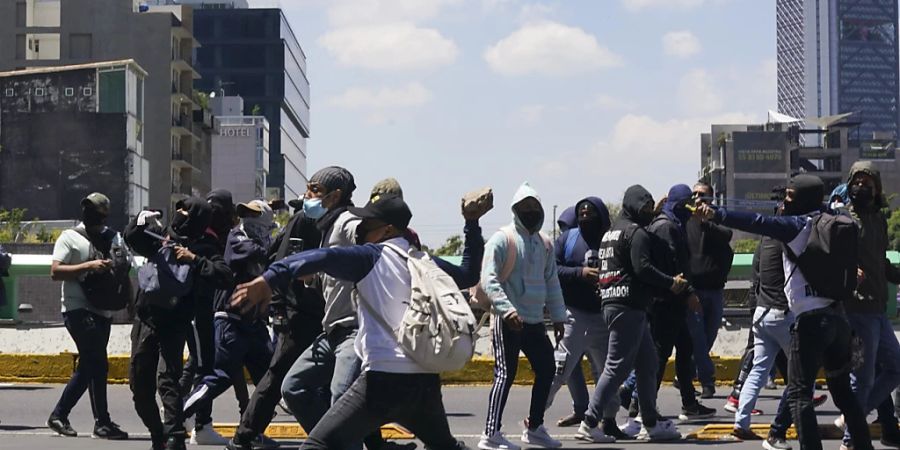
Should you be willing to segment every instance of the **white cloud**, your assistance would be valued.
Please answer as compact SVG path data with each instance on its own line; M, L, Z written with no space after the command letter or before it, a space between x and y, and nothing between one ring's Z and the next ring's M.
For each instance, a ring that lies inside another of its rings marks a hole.
M607 94L598 94L585 106L589 109L612 110L630 110L635 108L635 103L632 101L617 97L611 96Z
M546 19L554 14L557 9L555 5L551 5L539 3L534 3L532 4L526 4L521 7L519 14L519 22L526 23L533 22Z
M511 116L509 122L513 125L521 124L528 125L533 125L541 122L547 109L546 105L525 105L514 111Z
M412 70L429 69L450 64L458 57L459 49L455 43L441 35L437 30L418 27L410 23L397 23L396 24L370 25L337 29L324 34L318 41L341 65L380 70Z
M460 0L330 0L328 12L329 21L332 26L339 27L404 22L416 23L434 18L447 6L460 3Z
M622 66L622 61L620 57L605 47L601 46L595 37L581 29L553 22L527 24L484 51L484 58L495 72L505 75L523 75L530 74L553 75L567 75L588 72L604 68Z
M690 31L685 30L683 31L677 31L666 33L662 38L663 47L666 55L682 58L686 58L698 54L701 50L701 45L699 39Z
M404 86L395 88L387 87L375 88L361 87L351 87L339 95L326 100L329 105L351 110L384 110L400 108L409 108L421 106L430 101L432 97L432 92L419 82L413 82Z
M724 98L717 88L715 80L713 76L703 69L693 69L683 76L679 82L678 91L678 98L682 109L689 114L705 114L717 112L721 110L724 104Z
M665 8L670 9L687 9L697 7L703 4L705 0L621 0L621 2L625 8L627 10L635 12L647 9L661 9Z

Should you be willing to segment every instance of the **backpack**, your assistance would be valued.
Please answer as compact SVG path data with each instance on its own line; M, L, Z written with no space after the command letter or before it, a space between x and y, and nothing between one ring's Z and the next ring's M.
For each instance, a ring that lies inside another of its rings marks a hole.
M474 354L475 346L476 319L453 278L441 269L428 254L420 251L406 252L393 244L384 244L385 248L394 251L407 261L411 279L411 296L408 307L398 328L393 329L400 347L408 357L427 370L437 373L462 369ZM374 310L371 304L363 300L359 301L381 325L388 329L392 329L381 314Z
M795 263L812 289L816 291L817 295L838 301L852 299L857 286L858 248L858 227L852 217L823 213L811 218L811 229L806 248L800 255L795 255L788 245L784 245L785 253L790 261Z
M90 243L89 260L100 260L107 259L111 261L110 270L94 271L86 274L79 283L90 305L100 310L111 311L116 311L124 309L132 299L132 285L130 277L131 265L131 255L120 234L116 232L108 242L96 242L89 237L85 229L81 228L71 228ZM107 238L101 236L102 240Z
M507 252L504 264L498 274L498 282L503 283L509 279L514 268L517 257L516 236L516 230L511 226L505 226L500 229L506 235L507 248ZM474 287L470 288L470 306L474 309L479 309L487 312L491 311L492 305L491 300L483 288L483 280ZM539 234L548 252L553 252L553 245L547 237L541 233Z
M142 298L147 304L169 310L174 309L179 303L181 298L189 294L193 287L193 273L191 265L179 263L176 258L173 246L168 245L162 247L154 254L148 258L138 271L139 286L143 294Z
M574 253L574 248L578 241L581 235L579 227L574 227L567 232L565 245L564 250L564 258L567 262L572 256L573 251Z

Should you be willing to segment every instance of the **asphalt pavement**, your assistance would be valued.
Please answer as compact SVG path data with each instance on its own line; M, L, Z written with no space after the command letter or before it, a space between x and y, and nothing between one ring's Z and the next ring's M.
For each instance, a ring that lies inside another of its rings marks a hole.
M15 384L0 386L0 450L35 449L147 449L150 445L148 435L134 411L128 386L118 385L109 386L110 412L114 421L133 436L130 441L112 442L90 439L93 422L89 399L84 396L69 418L73 426L81 435L77 438L64 438L56 436L46 427L45 422L62 390L62 385ZM448 386L443 389L444 402L452 430L456 436L475 448L484 424L489 386ZM602 448L606 449L647 448L680 448L686 446L720 446L731 450L760 449L761 441L735 442L726 440L715 442L684 441L668 444L621 442L614 444L586 444L574 439L575 428L560 428L555 425L557 419L572 411L567 391L563 388L558 399L546 415L548 430L563 441L565 448ZM522 421L527 413L530 396L530 386L516 386L511 391L504 418L504 431L516 443L522 430ZM707 421L678 424L680 432L687 434L709 423L731 423L733 416L721 409L727 390L720 386L718 397L702 402L718 409L718 416ZM239 419L238 407L232 392L228 391L215 401L213 417L216 423L236 423ZM673 387L663 387L660 394L660 408L663 415L676 416L680 410L679 397ZM779 391L765 391L757 407L767 413L775 412ZM838 413L830 401L818 409L820 423L830 423ZM280 411L274 422L294 423L293 419ZM753 424L770 422L772 418L770 414L754 417ZM300 441L281 441L283 449L298 448ZM838 449L840 441L825 441L825 448ZM620 423L625 421L624 410L620 416ZM799 445L793 441L794 447L799 450ZM885 448L877 443L875 448Z

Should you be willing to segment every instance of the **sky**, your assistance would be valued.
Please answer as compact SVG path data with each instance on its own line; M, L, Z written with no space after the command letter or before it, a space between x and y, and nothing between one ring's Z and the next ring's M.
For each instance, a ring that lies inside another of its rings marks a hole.
M364 203L373 184L386 176L399 179L414 216L411 224L426 245L437 247L449 236L463 232L459 198L467 191L488 186L494 189L495 209L482 220L485 237L511 220L510 201L519 184L528 180L539 192L546 212L545 231L552 230L554 204L559 212L590 194L618 204L627 186L641 183L659 198L674 184L695 182L699 170L700 132L708 132L711 123L761 123L776 105L775 1L751 0L282 0L281 4L307 56L312 94L308 173L329 165L342 165L354 174L358 188L353 200Z

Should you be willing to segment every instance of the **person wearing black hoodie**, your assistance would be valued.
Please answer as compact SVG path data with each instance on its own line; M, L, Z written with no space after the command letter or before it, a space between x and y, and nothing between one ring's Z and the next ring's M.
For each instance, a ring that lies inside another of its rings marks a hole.
M604 318L609 329L609 341L607 358L579 431L581 438L597 443L614 443L616 438L606 435L597 428L607 405L617 396L617 390L632 370L636 370L639 389L647 394L639 397L643 413L641 430L637 439L660 440L680 439L680 435L672 422L659 417L656 406L658 360L650 331L647 312L652 300L652 289L667 288L680 292L686 288L687 283L683 278L666 276L653 266L651 258L652 239L645 229L653 217L654 202L650 193L640 185L628 187L623 198L621 215L602 238L599 251L600 267L598 292L602 305Z
M143 289L139 290L136 305L136 315L132 331L132 349L129 376L136 411L150 432L153 449L179 450L184 449L185 432L183 420L183 396L179 383L183 368L183 349L195 308L194 302L205 297L205 290L226 289L233 285L233 274L221 255L217 243L205 237L212 210L207 202L199 198L190 198L178 202L170 225L166 229L156 219L158 213L144 211L129 223L125 231L125 240L133 251L146 258L154 258L164 245L175 245L172 249L179 264L190 264L194 282L189 293L164 306L147 295ZM156 400L157 390L163 402L165 421L161 420ZM144 231L164 236L164 242Z
M688 328L694 345L693 357L697 370L697 375L702 387L701 398L712 398L715 394L715 367L709 355L711 349L717 337L723 315L724 297L724 288L732 265L734 252L729 244L733 234L730 229L708 222L693 219L687 221L686 233L690 256L690 278L696 294L702 306L702 313L688 313ZM695 206L711 202L714 197L714 191L709 184L701 182L694 185L692 197Z
M663 373L674 348L676 352L675 363L682 403L682 411L678 418L684 420L703 419L715 416L715 409L706 407L698 402L695 396L693 384L694 372L692 364L693 344L687 325L688 311L702 314L702 308L692 286L688 284L685 289L679 292L664 288L658 288L653 291L654 299L650 310L651 328L659 359L657 390L661 384ZM690 273L690 254L687 241L686 228L692 213L687 207L692 195L692 190L687 185L682 184L671 187L661 212L646 229L653 237L652 261L663 276L678 278ZM643 394L638 389L638 395Z
M821 450L822 446L814 406L813 396L817 374L824 367L827 385L835 403L843 415L852 439L851 447L856 450L873 450L866 417L850 386L850 371L852 367L851 330L841 299L823 296L810 286L806 275L793 258L785 256L782 260L786 280L784 287L789 309L796 318L791 330L787 397L803 450ZM694 213L706 220L711 220L731 228L774 238L798 257L802 257L808 246L816 216L823 212L824 184L817 176L803 174L793 177L786 191L783 216L769 216L748 212L733 211L702 205Z
M564 337L557 345L556 353L565 354L564 360L557 362L558 368L552 385L548 403L548 409L562 385L571 379L573 373L581 373L582 357L587 354L596 379L606 359L609 339L609 331L603 318L601 302L597 295L597 285L600 269L599 249L602 237L611 228L608 209L599 197L588 197L576 203L577 225L563 232L557 240L555 248L559 278L567 311ZM578 424L582 421L589 402L589 394L585 385L577 386L569 382L568 386L572 395L574 412L570 421ZM628 438L616 426L615 417L619 404L612 402L606 408L603 420L603 433L620 439Z

